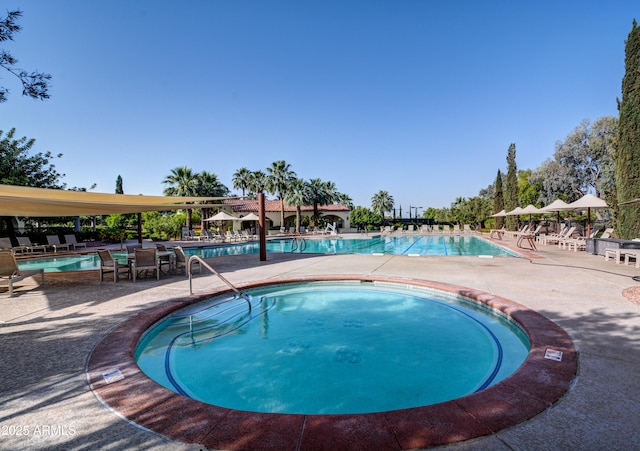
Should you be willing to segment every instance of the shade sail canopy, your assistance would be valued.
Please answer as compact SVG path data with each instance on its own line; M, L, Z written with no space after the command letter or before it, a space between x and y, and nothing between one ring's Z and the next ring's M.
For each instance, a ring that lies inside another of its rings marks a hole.
M194 204L185 204L185 202L203 202L215 200L228 199L217 197L171 197L98 193L26 187L0 184L0 216L49 217L77 216L84 215L91 216L118 213L137 213L145 211L161 211L194 208ZM196 208L209 208L219 206L219 204L198 204Z
M239 220L241 219L237 217L229 214L224 211L220 211L220 212L209 218L205 219L205 221L228 221Z

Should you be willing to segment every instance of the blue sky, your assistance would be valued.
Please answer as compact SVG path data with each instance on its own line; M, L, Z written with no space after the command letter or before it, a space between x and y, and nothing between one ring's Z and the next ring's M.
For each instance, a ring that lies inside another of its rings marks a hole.
M624 65L624 46L634 18L640 18L637 1L594 2L590 1L333 1L160 1L8 0L3 10L22 9L21 30L14 41L0 44L19 59L18 67L52 74L51 100L42 102L20 96L22 86L7 73L0 74L0 84L12 90L8 101L0 105L0 130L16 127L18 135L37 139L35 150L64 154L55 164L69 186L89 187L96 182L96 192L114 192L117 175L123 176L125 194L162 194L162 181L172 168L185 165L196 171L211 171L232 190L232 175L237 169L264 170L277 160L285 160L300 178L331 180L358 205L369 207L374 193L388 190L406 217L409 206L446 208L458 197L472 197L495 180L498 169L505 171L507 148L515 142L517 169L534 169L553 155L555 142L564 139L582 120L617 115L616 98L620 96Z

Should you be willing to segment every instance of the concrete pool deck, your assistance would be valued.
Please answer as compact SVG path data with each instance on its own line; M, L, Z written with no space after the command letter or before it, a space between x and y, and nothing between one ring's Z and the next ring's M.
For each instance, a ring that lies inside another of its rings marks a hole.
M253 281L327 274L354 274L401 277L436 281L478 289L515 301L541 313L565 329L572 338L578 353L578 374L572 387L559 401L532 419L490 435L443 447L449 449L629 449L640 443L640 386L640 306L623 296L623 290L640 285L630 278L640 273L636 268L604 261L604 257L561 250L554 246L540 246L531 258L426 257L351 255L293 255L269 254L267 262L259 262L257 255L220 257L207 260L232 283L245 284ZM133 425L104 406L89 387L85 369L91 352L115 327L149 307L161 305L165 300L188 295L188 281L178 276L137 282L99 283L97 272L48 274L45 287L30 282L12 298L0 292L0 337L3 354L0 376L1 386L0 449L201 449L201 446L178 443ZM222 282L204 272L194 278L194 292L203 293L223 286ZM507 239L502 242L513 246L516 241Z

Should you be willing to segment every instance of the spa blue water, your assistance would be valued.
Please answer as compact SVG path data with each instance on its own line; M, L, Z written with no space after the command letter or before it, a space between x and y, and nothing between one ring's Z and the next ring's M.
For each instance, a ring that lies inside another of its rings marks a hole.
M476 256L480 255L497 256L518 256L514 252L483 239L472 236L411 236L391 237L378 236L367 239L331 238L298 239L300 240L285 239L267 240L267 253L295 253L378 254L440 256ZM23 270L44 268L46 272L57 272L99 269L100 263L97 254L79 254L77 255L36 257L17 261L19 266ZM231 255L254 254L259 252L259 242L249 242L184 249L186 256L196 255L206 258ZM121 263L126 263L126 252L112 252Z
M148 375L169 389L208 403L239 410L301 414L366 413L421 406L454 399L488 387L507 377L521 365L528 352L528 340L519 328L467 302L429 290L402 287L390 284L346 283L317 283L273 286L251 291L252 309L250 314L244 298L221 303L220 298L201 303L169 316L143 337L136 351L137 364Z

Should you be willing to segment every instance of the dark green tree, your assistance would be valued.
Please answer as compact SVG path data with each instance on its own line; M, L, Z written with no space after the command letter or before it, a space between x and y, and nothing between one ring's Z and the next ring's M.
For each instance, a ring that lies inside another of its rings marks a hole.
M18 62L8 51L0 48L0 66L19 79L23 87L23 95L36 99L44 100L50 97L48 91L51 75L35 71L29 72L15 67ZM0 19L0 42L12 41L15 34L21 30L21 26L17 24L17 20L22 16L22 12L18 10L14 11L9 11L5 17ZM4 87L0 87L0 102L5 102L9 93L8 89Z
M624 239L632 239L640 236L640 204L623 204L640 196L640 52L640 30L634 18L631 31L626 41L625 54L625 74L622 81L622 99L618 101L619 115L617 148L615 152L616 184L618 207L616 218L616 230L619 236Z
M514 142L509 146L506 159L507 161L507 175L505 183L504 198L504 206L506 211L508 212L514 209L518 206L518 184L516 160L516 147ZM508 230L517 230L517 216L506 216L505 221Z
M121 176L122 175L118 175L116 182L115 194L124 194L123 185L123 180Z
M505 208L504 203L504 197L502 181L502 174L499 169L497 175L495 182L495 191L493 201L493 213L495 214L500 212ZM496 217L496 228L501 228L504 224L504 217Z
M60 158L62 154L54 155L50 152L41 152L31 153L36 141L25 137L15 139L15 127L5 133L0 129L0 184L61 189L66 186L60 182L64 174L59 174L51 160L55 158ZM10 236L15 236L14 221L12 217L3 217L0 221L0 233Z

